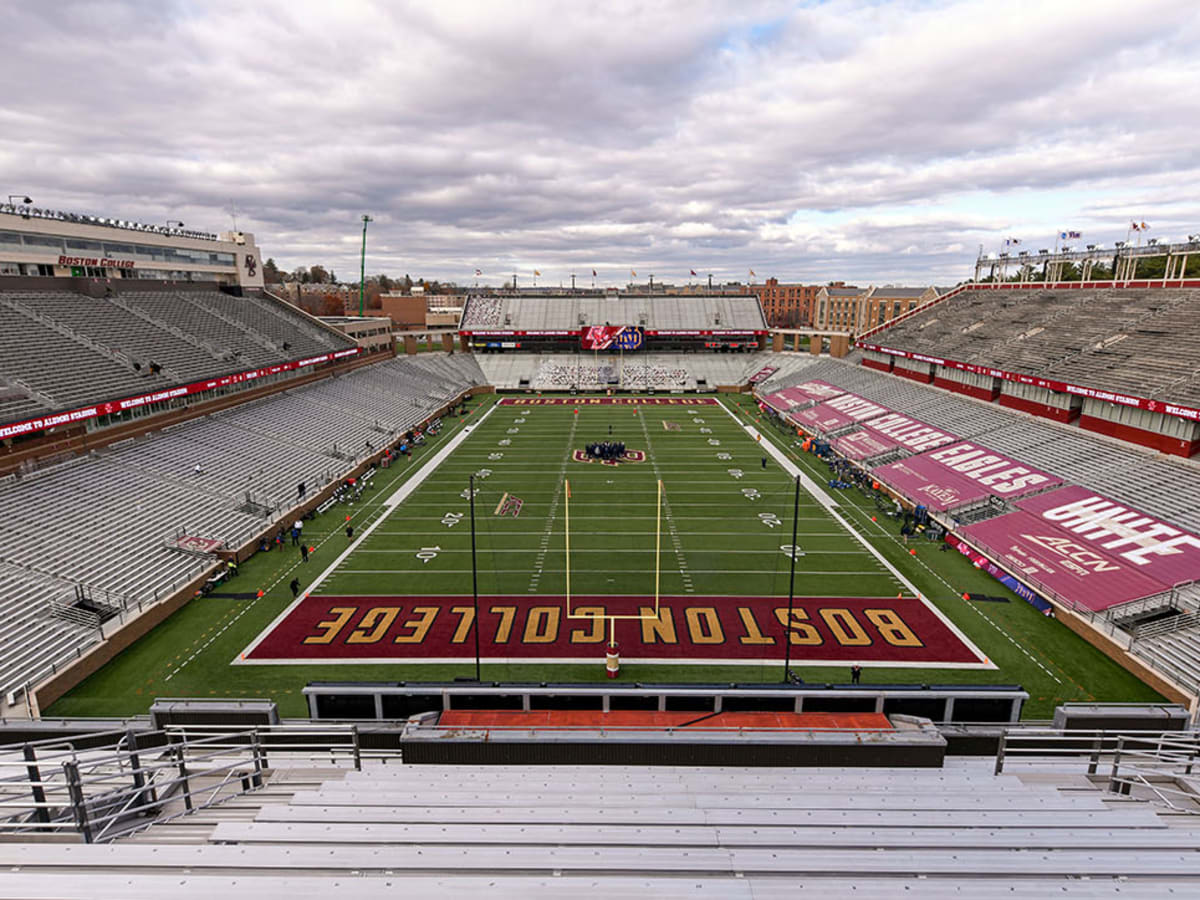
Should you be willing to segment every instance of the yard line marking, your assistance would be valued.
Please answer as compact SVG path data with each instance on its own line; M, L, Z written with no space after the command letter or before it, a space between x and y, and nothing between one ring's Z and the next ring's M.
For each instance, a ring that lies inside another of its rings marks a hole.
M327 579L354 553L379 525L388 520L402 502L420 487L437 469L442 462L483 424L499 406L494 403L478 420L466 425L456 434L400 487L381 504L382 510L380 515L356 536L338 557L266 627L253 640L241 653L243 657L249 655L308 595L312 593ZM241 662L241 658L233 660L233 665Z
M743 425L734 412L719 399L717 403L744 431L746 435L760 443L762 448L793 478L799 477L804 488L849 534L881 563L900 584L923 603L982 661L988 658L951 619L921 593L882 553L851 525L838 511L838 505L825 491L794 463L768 437L750 424Z
M546 517L540 548L535 559L535 569L528 588L527 593L534 593L537 589L537 583L544 566L550 538L556 518L557 510L560 500L568 462L571 458L578 422L578 416L572 416L567 442L567 447L563 453L550 507Z

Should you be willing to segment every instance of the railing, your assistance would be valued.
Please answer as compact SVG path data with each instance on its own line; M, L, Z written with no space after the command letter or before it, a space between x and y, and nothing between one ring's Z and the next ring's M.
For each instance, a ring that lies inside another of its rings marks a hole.
M1178 812L1200 816L1200 731L1159 732L1040 729L1008 729L1001 735L994 772L999 775L1006 770L1076 773L1083 769L1087 775L1104 782L1107 791L1129 796L1137 789L1139 796Z
M152 732L117 731L87 736L87 744L106 738L111 741L98 749L81 748L71 741L53 739L0 749L0 834L76 833L87 843L107 841L262 788L270 759L301 760L306 764L345 765L361 770L363 755L358 726L329 724L320 726L269 726L241 729L171 726ZM371 752L371 756L399 756L396 750Z

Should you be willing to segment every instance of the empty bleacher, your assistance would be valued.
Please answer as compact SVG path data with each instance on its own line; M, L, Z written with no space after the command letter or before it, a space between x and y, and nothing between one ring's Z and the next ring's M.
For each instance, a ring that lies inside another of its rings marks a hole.
M281 363L356 346L352 340L325 328L284 303L268 297L235 297L215 292L128 289L97 298L61 289L0 291L0 425L51 410L69 409L268 365Z
M649 329L723 329L766 330L767 325L757 298L753 296L669 295L642 296L624 295L613 297L567 295L554 296L470 297L467 301L460 327L465 330L577 330L583 327L609 324L639 326Z
M637 766L419 766L365 762L361 772L291 766L272 772L264 789L160 824L110 844L66 845L33 841L0 843L0 896L76 898L330 896L347 889L356 897L413 896L582 897L586 896L727 897L1130 897L1191 896L1200 882L1196 826L1161 816L1146 802L1104 792L1081 775L993 774L993 759L952 758L942 769L882 768L700 768Z
M95 632L55 617L51 602L84 585L98 600L133 610L186 585L213 563L167 546L180 532L220 540L233 547L245 542L296 502L301 482L312 494L474 385L485 383L483 373L470 355L428 355L418 363L405 358L392 359L116 445L30 475L0 479L0 606L9 639L0 643L0 692L8 692L36 678L96 639Z
M873 335L870 342L936 357L989 366L1137 396L1187 403L1200 401L1200 367L1193 362L1200 347L1200 290L1184 288L1077 290L967 290Z

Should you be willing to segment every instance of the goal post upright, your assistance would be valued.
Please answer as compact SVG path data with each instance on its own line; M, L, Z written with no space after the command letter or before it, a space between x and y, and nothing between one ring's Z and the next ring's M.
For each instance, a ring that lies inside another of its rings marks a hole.
M651 615L575 613L572 608L570 549L570 508L571 492L569 478L564 483L564 511L565 593L566 619L607 620L609 625L609 647L615 647L615 624L617 620L645 621L660 618L661 590L661 550L663 497L665 488L661 479L656 481L656 521L654 575L654 600L653 611Z

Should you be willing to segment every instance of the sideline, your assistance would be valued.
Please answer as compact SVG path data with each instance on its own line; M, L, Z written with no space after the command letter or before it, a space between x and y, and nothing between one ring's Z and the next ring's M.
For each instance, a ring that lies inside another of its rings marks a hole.
M306 588L240 652L239 656L232 661L232 665L252 665L256 663L245 658L304 600L332 574L374 531L379 525L388 520L397 507L420 486L440 465L459 446L500 406L495 402L478 420L466 425L435 453L432 457L381 504L383 510Z
M804 489L860 544L886 568L912 595L933 612L981 661L977 664L968 664L960 667L994 669L998 668L956 624L930 601L874 546L838 512L838 505L831 496L795 464L765 435L752 425L743 423L721 400L717 402L744 432L761 445L771 457L775 459L793 479L798 476Z

